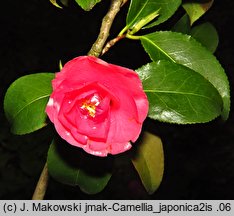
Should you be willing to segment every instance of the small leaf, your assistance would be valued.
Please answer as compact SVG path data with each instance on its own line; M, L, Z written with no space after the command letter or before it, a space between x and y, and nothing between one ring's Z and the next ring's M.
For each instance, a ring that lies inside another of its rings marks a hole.
M226 75L223 68L213 54L204 47L198 42L190 36L175 32L163 31L161 32L157 32L146 35L140 37L143 47L150 56L153 61L156 61L162 59L170 60L170 61L181 64L197 72L210 81L218 91L221 96L223 100L223 109L222 116L225 121L228 117L230 109L230 98L229 83Z
M189 17L186 13L185 15L181 17L178 21L173 27L171 30L177 32L179 32L185 34L190 34L190 22Z
M131 29L139 22L143 19L156 11L160 10L160 15L157 19L147 26L145 28L149 28L159 24L165 21L173 15L180 5L181 4L181 0L169 0L171 1L165 0L156 0L158 1L152 0L131 0L131 2L126 21L127 29Z
M11 129L13 133L20 135L33 132L45 126L47 116L45 112L45 108L52 90L51 82L54 77L54 73L38 73L24 76L18 79L10 85L6 93L4 101L4 107L5 113L7 118L11 124Z
M144 27L146 25L156 18L159 14L159 10L161 9L158 10L153 12L147 16L142 19L134 25L132 29L129 33L130 34L134 34Z
M101 1L102 0L75 0L80 7L86 11L90 11L95 5Z
M162 60L157 62L153 62L144 66L137 71L142 81L144 90L146 92L150 106L148 115L150 118L165 122L183 124L208 122L220 115L222 107L222 100L218 92L211 83L198 73L186 67L169 61Z
M60 0L60 1L63 5L68 6L69 2L69 0Z
M59 61L59 70L61 71L63 67L62 61L60 59Z
M50 0L51 3L58 8L62 9L62 8L57 2L57 0Z
M64 142L57 142L53 141L48 152L48 158L47 158L49 173L53 178L62 183L74 186L78 185L83 192L90 194L95 194L103 190L109 181L111 177L110 167L111 163L110 158L99 158L89 155L78 148L71 146Z
M197 20L204 14L205 14L207 10L211 7L214 1L215 0L207 0L203 1L203 4L202 1L196 2L186 2L182 4L183 7L189 16L190 18L190 25L191 25Z
M213 53L214 53L218 45L219 40L218 35L218 34L215 28L211 23L207 22L200 25L196 26L191 29L191 33L190 33L193 38L194 38L206 47Z
M159 187L163 177L164 167L164 158L163 147L161 139L159 137L147 132L144 132L142 138L140 138L137 149L134 156L132 160L134 166L138 173L145 188L149 194L153 194L158 188Z

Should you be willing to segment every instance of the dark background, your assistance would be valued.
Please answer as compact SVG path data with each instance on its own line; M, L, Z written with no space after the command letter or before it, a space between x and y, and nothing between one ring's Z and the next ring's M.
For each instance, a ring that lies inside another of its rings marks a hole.
M3 109L3 99L7 88L14 80L24 75L39 72L53 72L58 71L58 62L60 58L64 62L74 57L87 54L98 33L102 18L105 14L109 6L109 1L104 1L96 6L91 12L85 12L74 4L63 10L56 9L48 0L10 0L0 4L0 84L1 88L0 95L0 199L30 199L46 158L46 154L50 141L48 137L49 131L43 129L31 135L21 136L14 136L9 131L9 126L4 116ZM182 126L148 121L143 126L161 136L164 144L165 158L165 172L162 184L157 192L151 196L147 195L130 164L120 165L103 192L94 196L82 194L78 187L70 187L59 183L51 178L45 199L52 199L234 199L234 118L232 109L228 121L223 123L218 119L207 124L191 125ZM212 7L196 24L208 21L214 24L219 34L220 41L219 46L215 54L226 71L230 82L231 94L234 82L233 69L234 60L233 47L233 38L232 34L234 18L234 2L230 0L215 0ZM109 62L135 69L150 60L143 50L138 42L125 40L120 42L107 53L103 58ZM116 18L111 33L112 38L124 27L127 5ZM169 29L174 21L184 13L182 8L169 21L158 27L162 29Z

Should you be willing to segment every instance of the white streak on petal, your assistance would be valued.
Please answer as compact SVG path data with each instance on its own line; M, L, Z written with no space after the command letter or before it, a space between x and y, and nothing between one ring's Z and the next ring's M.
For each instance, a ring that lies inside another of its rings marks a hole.
M72 135L67 131L65 131L65 134L68 136Z
M129 150L132 146L130 142L127 142L129 143L124 146L124 150Z
M100 64L103 65L108 66L110 65L106 62L98 58L96 58L95 61Z
M100 99L99 95L96 94L95 93L91 99L91 102L94 103L95 106L98 106L100 103Z
M60 108L60 104L56 102L54 102L54 106L57 111L59 112Z
M48 102L47 106L53 106L54 103L53 98L50 98Z

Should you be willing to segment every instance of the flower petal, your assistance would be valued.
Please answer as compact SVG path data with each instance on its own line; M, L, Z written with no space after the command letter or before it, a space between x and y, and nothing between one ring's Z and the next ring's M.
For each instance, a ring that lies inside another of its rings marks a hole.
M89 153L93 155L99 156L103 157L108 155L107 154L109 153L109 145L107 143L103 142L97 142L92 140L88 140L88 144L83 147L84 150Z
M72 60L65 64L61 72L57 73L55 78L52 82L53 90L46 108L46 111L50 119L54 124L57 131L60 136L72 145L83 148L88 153L99 156L105 156L109 153L116 154L123 152L131 148L130 141L135 142L141 132L142 124L148 113L148 102L147 97L143 90L142 84L136 72L132 70L105 62L95 57L89 56L82 56Z
M110 153L114 155L117 154L124 152L130 149L132 146L130 143L131 142L124 142L122 143L113 143L111 144Z
M111 121L110 126L107 142L112 143L116 143L129 142L131 139L134 143L138 137L140 133L142 125L142 124L138 122L138 115L136 105L134 100L126 94L123 93L125 92L118 91L118 96L122 98L121 99L120 105L118 109L111 109L110 117Z

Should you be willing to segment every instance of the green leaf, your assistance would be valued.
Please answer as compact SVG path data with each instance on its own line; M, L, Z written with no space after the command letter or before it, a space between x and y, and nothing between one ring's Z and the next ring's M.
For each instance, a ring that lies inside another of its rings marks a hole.
M143 18L138 22L135 24L131 30L132 31L130 31L127 33L132 35L139 31L141 29L153 20L158 16L159 16L159 12L160 8L159 10L153 12L147 16Z
M218 35L218 34L215 28L211 23L207 22L200 25L196 26L191 29L191 33L190 33L193 38L194 38L206 47L213 53L214 53L218 45L219 40Z
M132 159L133 164L138 173L145 188L149 194L153 194L158 188L159 187L162 180L164 169L164 158L163 147L161 139L153 134L146 132L144 132L142 138L140 138L137 149L133 158Z
M63 67L63 64L61 60L59 60L59 70L61 71Z
M204 0L202 1L196 2L192 1L183 3L182 5L185 10L186 11L190 18L190 23L191 25L197 20L204 14L205 14L207 10L211 7L214 1L215 0Z
M226 75L223 68L213 54L204 47L198 42L190 36L181 34L181 33L163 31L161 32L157 32L146 35L140 37L142 44L146 51L154 62L161 59L171 60L173 62L178 63L190 68L195 71L199 73L204 77L210 81L218 91L221 96L223 100L223 107L222 116L225 121L228 117L230 109L230 98L229 83Z
M15 134L21 135L23 134L30 133L39 129L46 125L46 120L47 116L45 112L45 108L52 90L51 81L54 77L54 73L38 73L24 76L18 79L10 85L6 93L4 101L4 107L5 113L7 118L11 124L11 131Z
M57 0L50 0L51 3L58 8L62 9L62 8L57 2Z
M80 7L86 11L90 11L95 5L101 1L102 0L75 0Z
M148 116L154 119L165 122L183 124L208 122L220 115L222 107L222 100L218 92L211 83L198 73L186 67L169 61L162 60L157 62L153 62L144 66L137 71L143 83L143 88L147 95L150 106Z
M110 173L112 162L111 164L110 158L101 158L89 155L79 148L71 146L66 143L62 142L57 142L53 141L48 152L48 158L47 158L49 174L55 179L61 183L76 186L78 185L83 192L90 194L95 194L103 190L109 181L111 177L111 171Z
M165 0L156 0L158 1L152 0L131 0L131 2L126 21L126 27L124 28L131 29L136 25L136 24L149 15L160 9L160 12L159 10L160 15L157 19L148 25L144 28L149 28L159 24L165 21L173 15L180 5L181 4L181 0L169 0L171 1Z
M63 5L68 6L69 2L69 0L60 0L60 1Z
M173 27L171 30L177 32L179 32L185 34L190 34L190 22L189 17L186 13L185 15L181 17L178 21Z

